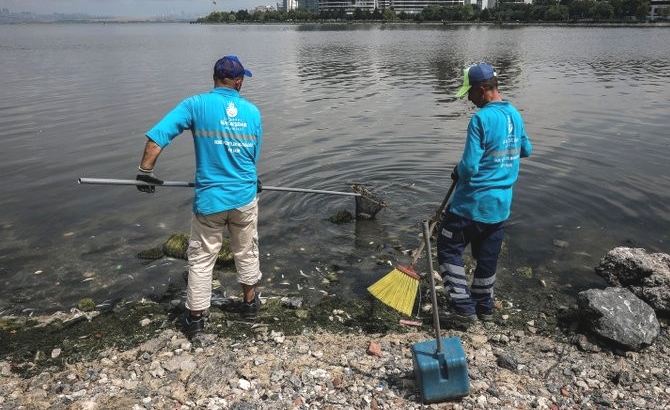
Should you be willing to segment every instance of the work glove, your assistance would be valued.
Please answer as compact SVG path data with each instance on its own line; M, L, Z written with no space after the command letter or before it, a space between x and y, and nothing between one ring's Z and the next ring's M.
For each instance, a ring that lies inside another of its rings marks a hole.
M455 182L457 182L459 178L458 171L458 165L456 165L453 170L450 177Z
M257 181L257 193L260 193L262 190L262 182L260 178L258 178Z
M147 171L140 168L135 180L159 185L163 184L163 180L157 179L154 175L153 170ZM138 191L148 193L155 193L155 185L137 185Z

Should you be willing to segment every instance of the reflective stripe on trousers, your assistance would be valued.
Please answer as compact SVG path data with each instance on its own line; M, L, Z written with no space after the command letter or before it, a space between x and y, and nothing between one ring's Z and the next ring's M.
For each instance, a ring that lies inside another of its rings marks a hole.
M484 311L489 311L493 309L493 293L496 277L496 268L504 234L503 222L492 224L486 224L465 218L447 211L438 229L437 247L440 272L452 304L457 310L469 314L474 314L477 310ZM463 257L463 251L470 244L473 257L476 261L472 284L468 286Z

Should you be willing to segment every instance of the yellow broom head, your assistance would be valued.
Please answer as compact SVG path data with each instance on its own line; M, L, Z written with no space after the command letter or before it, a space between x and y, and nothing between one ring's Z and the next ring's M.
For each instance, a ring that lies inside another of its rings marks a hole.
M395 266L397 267L378 281L368 287L368 291L379 300L390 307L410 317L412 312L419 285L420 277L409 267Z

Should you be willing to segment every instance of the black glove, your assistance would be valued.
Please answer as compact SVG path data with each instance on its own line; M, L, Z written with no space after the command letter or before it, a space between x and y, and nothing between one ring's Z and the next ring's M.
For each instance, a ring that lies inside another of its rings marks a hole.
M257 193L260 193L262 190L262 182L260 178L258 178L257 181Z
M147 171L140 170L136 177L136 180L159 185L163 184L162 180L155 178L153 171ZM138 191L148 193L155 193L155 185L137 185Z
M458 171L458 165L456 165L453 170L450 177L455 182L457 182L459 178Z

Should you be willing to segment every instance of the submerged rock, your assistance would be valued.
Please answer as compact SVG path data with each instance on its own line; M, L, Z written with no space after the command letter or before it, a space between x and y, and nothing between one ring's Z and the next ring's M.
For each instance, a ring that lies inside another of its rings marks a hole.
M150 259L152 260L159 259L165 256L186 260L188 259L187 252L190 238L188 234L182 233L176 233L169 237L161 247L154 248L142 251L137 254L137 257L141 259ZM223 238L223 242L216 261L217 265L228 266L234 265L234 261L229 238Z
M330 217L329 218L328 220L333 223L338 224L348 223L354 220L354 216L349 212L345 210L341 210L336 213Z
M96 305L92 298L83 298L78 302L77 307L80 311L88 312L92 311L96 309Z

